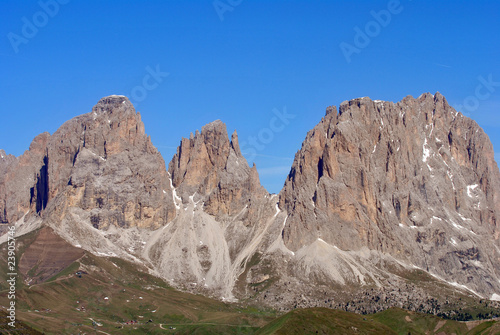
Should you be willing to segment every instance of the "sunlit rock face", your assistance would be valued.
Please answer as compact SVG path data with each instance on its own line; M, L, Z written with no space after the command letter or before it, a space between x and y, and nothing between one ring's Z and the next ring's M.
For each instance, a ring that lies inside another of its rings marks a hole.
M499 261L498 239L499 235L498 218L500 207L499 171L494 159L493 148L487 136L477 124L453 109L441 94L422 94L418 99L407 97L396 103L361 98L342 103L337 114L335 107L328 109L326 115L316 127L308 133L301 149L297 153L290 173L280 196L280 206L290 214L283 230L284 244L294 252L315 242L318 238L342 250L360 250L364 248L389 254L406 263L411 264L437 275L466 285L479 292L498 291Z

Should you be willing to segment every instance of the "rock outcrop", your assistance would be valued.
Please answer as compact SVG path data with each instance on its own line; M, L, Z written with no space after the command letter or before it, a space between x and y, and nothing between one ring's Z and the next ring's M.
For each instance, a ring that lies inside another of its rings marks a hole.
M11 155L6 155L3 149L0 153L0 223L5 224L14 223L24 217L30 210L34 213L39 213L47 202L47 194L44 194L44 186L47 180L46 168L44 168L47 154L47 143L51 134L43 133L35 138L30 145L29 150L19 157Z
M176 154L169 165L169 171L172 177L172 181L182 198L186 199L191 195L198 198L204 198L204 211L214 216L229 215L234 215L253 202L264 197L267 193L260 183L255 164L251 169L248 165L240 150L236 130L229 141L225 125L219 119L202 127L201 133L197 132L189 139L182 139Z

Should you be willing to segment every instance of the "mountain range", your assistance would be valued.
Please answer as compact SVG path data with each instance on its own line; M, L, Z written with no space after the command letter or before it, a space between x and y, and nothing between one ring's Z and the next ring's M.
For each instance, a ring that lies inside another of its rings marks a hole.
M257 166L250 167L241 152L236 131L229 136L224 123L218 120L208 124L182 140L168 166L147 135L140 115L126 97L113 95L101 99L90 112L67 121L54 134L44 133L36 137L23 155L16 157L0 150L0 232L5 232L8 225L15 225L17 236L39 232L19 259L19 270L26 285L41 284L89 252L97 257L119 258L137 265L181 291L196 293L228 302L250 302L283 311L299 307L330 307L363 313L370 313L396 307L439 314L454 309L462 298L494 302L500 300L500 174L491 142L478 124L452 108L441 94L424 93L416 99L409 96L396 103L360 97L326 109L325 116L308 132L279 194L269 194L260 183ZM8 239L5 234L0 237L0 244Z

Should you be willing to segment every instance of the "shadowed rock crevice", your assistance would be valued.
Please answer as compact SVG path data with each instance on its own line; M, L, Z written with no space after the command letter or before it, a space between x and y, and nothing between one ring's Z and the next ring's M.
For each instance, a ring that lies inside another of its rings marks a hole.
M3 224L7 224L9 223L7 213L7 209L6 202L7 201L3 200L3 205L0 211L0 223Z
M43 159L43 165L40 170L36 178L36 182L35 186L31 188L30 192L31 196L30 203L35 205L36 213L39 213L47 207L48 200L49 196L49 181L48 168L49 160L46 155Z

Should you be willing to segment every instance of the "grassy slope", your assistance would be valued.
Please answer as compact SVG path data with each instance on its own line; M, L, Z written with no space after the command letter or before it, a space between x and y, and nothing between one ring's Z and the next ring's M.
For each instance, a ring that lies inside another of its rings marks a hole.
M274 312L224 303L201 296L180 292L168 287L162 280L141 271L138 266L119 259L111 259L101 258L88 254L48 282L30 287L23 287L18 290L18 319L25 321L29 325L48 334L73 334L79 331L89 332L93 330L92 319L103 326L95 326L96 330L112 334L263 334L436 334L440 332L462 334L482 334L499 333L500 325L495 322L485 322L469 323L469 330L466 323L442 319L432 315L415 313L395 308L372 315L362 315L324 308L316 308L295 310L280 317ZM79 268L87 272L80 278L74 275L74 270ZM4 292L0 292L0 305L6 305L7 300ZM121 323L132 320L140 321L140 325L125 325ZM154 322L148 323L149 318ZM175 327L175 331L168 328Z
M7 313L0 309L0 334L11 335L41 335L42 333L33 329L24 323L16 320L15 324L15 328L11 327L8 323L11 321L7 319Z
M95 328L104 332L126 334L137 333L162 334L171 332L160 329L160 323L163 327L176 326L176 334L190 333L216 334L253 333L260 327L275 318L276 314L272 311L268 311L228 304L201 296L180 292L170 288L161 280L139 270L138 266L119 259L105 259L88 254L46 283L28 287L20 285L17 291L18 317L34 327L49 334L73 334L79 331L92 331L92 319L103 325ZM0 293L0 305L7 305L6 291ZM137 320L140 325L122 325L122 322ZM81 279L73 274L79 267L84 273Z
M451 320L444 320L433 315L414 313L395 308L392 308L369 317L372 319L388 326L399 334L425 334L428 330L430 334L439 333L445 331L446 334L456 333L457 334L466 334L468 329L465 323Z
M87 253L85 256L42 284L29 287L22 283L22 278L18 278L17 297L17 319L24 321L27 335L30 326L47 334L74 334L79 332L119 334L305 334L433 334L443 332L447 334L491 334L500 333L500 323L491 321L466 323L442 319L433 315L416 313L394 308L374 315L362 315L324 308L316 308L295 310L279 317L276 312L252 307L245 307L235 304L228 304L201 296L180 292L169 287L160 279L146 273L142 267L117 258L101 258ZM19 239L18 258L35 238L37 233L33 232ZM0 305L6 306L8 302L5 291L0 291ZM136 319L140 324L126 325L122 323ZM77 270L84 271L82 278L75 276ZM3 254L0 258L0 266L6 266ZM0 326L0 333L10 334ZM94 326L92 319L99 324ZM0 270L0 277L4 276ZM470 305L464 301L465 306Z
M16 255L16 267L18 266L20 258L26 249L36 238L38 236L39 230L36 230L24 235L20 238L16 238L16 248L17 246ZM3 243L0 247L0 291L5 290L8 286L6 282L7 276L7 271L2 271L7 268L7 255L8 257L7 243Z
M311 308L309 309L301 309L290 312L272 322L259 330L256 334L351 334L397 334L388 327L378 322L369 320L361 315L337 310L333 310L325 308Z
M398 334L402 335L413 334L454 334L458 335L485 334L500 334L500 323L493 321L460 322L452 320L445 320L433 315L410 312L400 309L394 308L372 315L362 315L324 308L298 309L278 318L259 330L256 334L262 335L275 334Z

